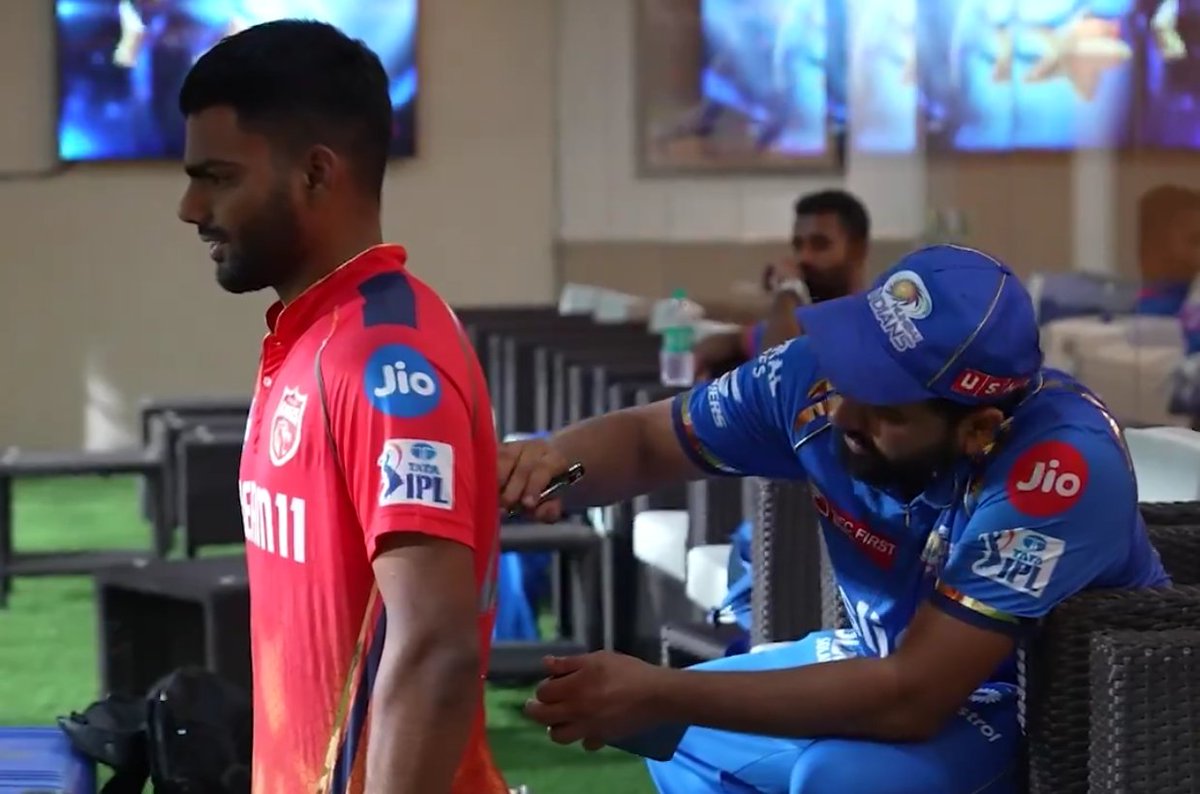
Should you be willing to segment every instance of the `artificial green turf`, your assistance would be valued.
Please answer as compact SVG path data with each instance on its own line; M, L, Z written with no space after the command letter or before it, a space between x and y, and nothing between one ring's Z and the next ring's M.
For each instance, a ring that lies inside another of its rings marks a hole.
M92 587L89 578L18 579L8 609L0 612L0 725L51 725L57 715L82 708L98 696L98 673L95 616ZM136 481L128 478L18 481L14 496L14 526L18 551L79 547L100 548L149 547L149 529L139 513ZM575 747L558 747L547 740L542 729L520 716L519 709L529 691L521 689L489 687L487 699L489 734L493 749L510 785L527 784L534 794L565 792L572 794L648 794L654 791L639 760L611 749L590 755Z

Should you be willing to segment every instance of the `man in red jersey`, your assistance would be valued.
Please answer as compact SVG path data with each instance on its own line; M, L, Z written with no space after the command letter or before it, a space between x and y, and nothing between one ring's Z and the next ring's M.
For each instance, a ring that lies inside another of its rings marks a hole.
M381 243L380 202L392 117L384 69L367 47L322 23L289 20L254 26L220 43L193 65L179 98L187 129L185 163L190 180L178 213L210 244L218 282L231 293L273 288L280 298L269 312L240 474L250 583L254 694L254 791L266 793L485 794L508 792L485 744L482 691L491 633L499 519L493 417L480 367L453 314L432 290L405 270L405 249Z

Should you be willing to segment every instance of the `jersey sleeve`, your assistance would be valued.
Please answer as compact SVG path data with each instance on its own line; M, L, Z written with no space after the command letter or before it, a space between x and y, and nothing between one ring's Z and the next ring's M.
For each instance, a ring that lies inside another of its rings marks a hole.
M323 380L327 385L329 426L343 476L362 529L369 556L374 559L380 538L394 532L413 532L454 540L474 548L475 463L472 436L471 393L465 369L454 366L459 349L438 355L443 345L432 345L428 335L406 326L387 325L359 330L322 358Z
M815 360L805 340L795 339L767 351L754 359L708 383L701 384L675 397L671 408L677 439L693 462L710 474L794 478L802 477L803 471L791 443L789 416L796 414L788 409L800 395L806 394L815 377Z
M1089 586L1111 568L1122 563L1130 552L1131 528L1137 525L1137 496L1134 476L1120 440L1101 431L1075 428L1055 431L999 457L991 467L996 474L983 480L977 510L969 517L960 538L952 538L949 555L934 596L935 605L969 622L1015 635L1027 631L1059 604Z

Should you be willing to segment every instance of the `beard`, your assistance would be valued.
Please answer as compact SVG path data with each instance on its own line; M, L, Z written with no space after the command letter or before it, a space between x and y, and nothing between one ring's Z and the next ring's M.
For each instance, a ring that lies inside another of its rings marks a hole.
M809 289L810 294L814 302L826 301L846 296L851 293L851 270L848 266L835 269L815 268L801 264L799 267L802 277Z
M235 237L228 239L225 257L217 264L216 279L220 286L230 293L241 294L279 286L289 280L302 259L301 223L282 184L265 203L257 215L240 228Z
M862 448L861 452L852 450L847 444L845 433L835 429L835 442L840 459L852 477L868 485L883 489L896 491L911 499L922 492L939 473L950 468L960 455L952 435L948 434L940 442L924 451L899 460L888 459L867 437L854 434L854 441Z

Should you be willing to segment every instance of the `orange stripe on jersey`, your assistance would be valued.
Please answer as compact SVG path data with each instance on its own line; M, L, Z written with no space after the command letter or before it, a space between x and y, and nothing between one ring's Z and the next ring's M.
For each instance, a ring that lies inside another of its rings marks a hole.
M509 788L497 768L491 754L484 728L484 721L481 714L476 724L455 777L451 790L452 794L508 794Z
M362 674L369 641L374 639L368 631L376 623L375 614L378 607L379 595L377 587L373 586L368 601L349 669L346 676L333 722L333 731L327 747L325 762L318 789L319 794L343 794L333 791L333 775L346 734L352 704L357 701L363 678Z

